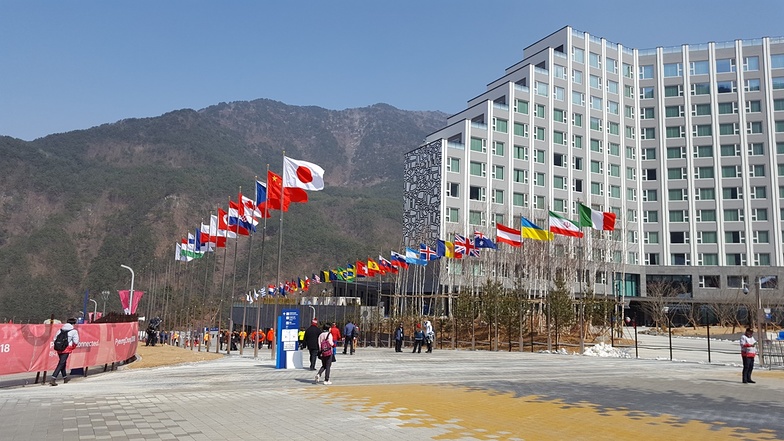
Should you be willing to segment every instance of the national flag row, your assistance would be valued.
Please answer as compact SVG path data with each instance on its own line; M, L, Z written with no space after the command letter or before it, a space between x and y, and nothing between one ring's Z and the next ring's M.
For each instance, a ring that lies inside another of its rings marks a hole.
M227 239L235 239L239 236L248 236L255 232L260 218L271 218L270 210L288 211L290 203L306 203L308 199L307 191L316 191L324 189L323 168L307 161L297 160L284 156L283 172L282 176L268 170L266 183L258 180L255 181L255 199L247 198L240 190L236 202L229 199L228 210L218 207L216 215L210 215L209 224L203 223L175 246L175 261L189 261L202 257L207 253L226 246Z
M551 211L549 213L549 226L547 230L533 223L525 217L521 217L521 228L517 229L496 223L496 242L508 244L513 247L521 247L523 239L528 239L546 241L552 240L555 235L561 235L580 238L584 236L581 227L590 227L597 230L610 231L615 230L616 214L611 212L605 212L594 210L587 206L579 203L579 221L573 221ZM428 261L440 259L441 257L459 259L465 257L480 257L480 248L497 249L497 244L480 232L475 230L473 240L455 233L454 241L438 240L434 250L422 242L418 251L410 248L406 248L406 262L418 265L426 265Z

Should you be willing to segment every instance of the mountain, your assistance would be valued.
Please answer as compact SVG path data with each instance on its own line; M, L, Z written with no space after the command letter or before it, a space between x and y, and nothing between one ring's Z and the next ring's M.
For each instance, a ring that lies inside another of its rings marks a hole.
M444 126L446 113L405 111L383 104L341 111L295 106L263 99L249 102L223 103L197 111L184 109L151 118L123 120L85 130L52 135L29 142L0 136L0 289L0 321L26 322L77 314L81 310L85 291L100 303L99 292L128 288L130 275L120 264L135 268L135 289L164 292L164 298L182 296L180 308L189 308L191 293L215 291L225 261L230 278L236 265L235 296L245 291L250 266L253 285L263 286L276 280L280 219L277 210L267 224L262 277L260 235L256 235L249 266L246 239L239 242L239 258L217 256L217 261L173 265L174 244L230 200L236 200L239 187L246 196L254 198L254 176L265 181L267 166L280 175L283 155L316 163L325 169L325 191L311 192L308 204L295 204L283 215L282 280L301 276L399 249L402 237L403 155L420 144L426 135ZM202 274L205 281L199 288L184 284ZM113 293L106 309L119 309L119 302ZM159 307L150 299L149 312Z

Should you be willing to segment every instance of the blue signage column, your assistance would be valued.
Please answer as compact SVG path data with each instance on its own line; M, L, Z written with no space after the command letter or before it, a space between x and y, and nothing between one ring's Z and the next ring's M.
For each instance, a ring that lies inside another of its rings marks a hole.
M286 352L298 350L299 311L292 309L285 309L277 319L277 332L275 333L276 343L276 369L286 369Z

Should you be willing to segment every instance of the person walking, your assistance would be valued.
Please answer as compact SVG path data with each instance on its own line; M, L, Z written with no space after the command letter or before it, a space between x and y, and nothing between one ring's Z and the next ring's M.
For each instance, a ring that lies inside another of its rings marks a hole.
M329 326L325 325L322 332L318 338L318 342L320 350L319 358L321 359L322 365L315 377L315 382L317 385L320 381L321 374L324 373L324 385L331 385L330 376L331 366L333 359L335 348L335 343L333 339L333 335Z
M757 383L750 378L754 367L754 358L756 357L757 351L756 347L757 343L753 335L753 329L749 328L746 328L744 335L741 336L740 341L741 354L743 363L742 378L742 383Z
M63 325L60 330L55 336L53 340L53 348L57 351L59 358L57 366L53 373L52 378L50 382L51 386L57 386L56 378L58 374L61 374L64 383L68 383L70 379L67 375L66 366L67 360L69 356L76 348L79 342L79 336L78 332L73 326L77 320L73 318L69 318L66 324Z
M434 330L432 324L429 320L425 320L425 340L427 347L426 353L432 353L433 344L435 337Z
M271 348L271 346L275 337L274 330L274 328L270 327L267 332L266 336L267 346L269 348Z
M422 345L424 341L425 335L421 327L421 324L417 324L416 330L414 333L414 345L412 353L421 353Z
M402 345L404 338L404 328L402 323L400 323L394 334L395 344L395 352L402 352Z
M310 371L316 370L315 364L318 357L319 347L319 338L321 331L318 326L318 322L315 318L311 321L311 325L305 330L304 341L305 339L305 345L309 351L310 361Z
M331 333L332 337L333 346L332 357L332 361L335 362L336 361L335 354L338 341L340 341L341 337L340 331L335 322L333 322L329 331Z
M344 328L344 347L343 354L347 354L348 349L350 346L350 354L353 355L355 351L354 345L354 341L356 328L352 321L348 321Z

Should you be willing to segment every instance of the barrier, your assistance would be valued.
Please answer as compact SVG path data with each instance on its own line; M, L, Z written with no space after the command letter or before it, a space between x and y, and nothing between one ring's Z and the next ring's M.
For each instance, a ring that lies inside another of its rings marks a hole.
M5 375L32 372L51 371L55 369L58 362L57 352L53 348L53 338L63 325L59 324L0 324L0 375ZM80 342L68 359L68 369L110 364L126 360L135 355L138 342L138 322L125 323L79 324L74 327L79 332Z

